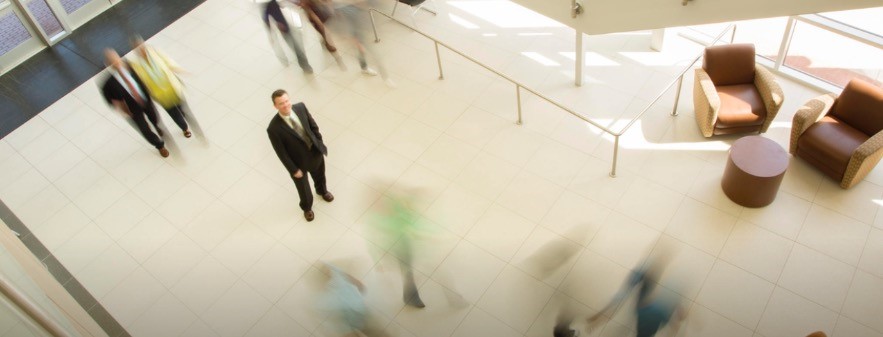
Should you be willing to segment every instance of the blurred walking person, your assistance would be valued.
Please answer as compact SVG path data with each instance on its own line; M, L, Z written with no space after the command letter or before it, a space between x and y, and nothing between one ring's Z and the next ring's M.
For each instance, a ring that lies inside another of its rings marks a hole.
M321 307L332 316L334 333L347 337L357 337L361 334L368 337L385 337L390 336L383 328L365 302L363 295L365 287L359 280L335 266L327 263L322 263L320 269L327 277L324 288L325 293L320 303Z
M131 41L135 54L130 63L133 70L144 83L151 98L163 107L178 127L182 130L185 137L189 138L193 135L188 126L187 118L196 125L194 118L185 110L185 103L183 95L183 86L178 77L183 71L175 62L157 50L147 45L140 36L135 36Z
M310 65L306 55L298 32L293 29L285 18L280 4L275 0L271 0L264 4L262 15L262 19L267 29L270 42L280 61L286 66L289 64L288 59L283 50L277 36L274 31L273 26L279 31L283 39L294 52L298 63L302 70L307 74L313 74L313 69Z
M150 144L156 148L162 157L168 157L169 153L162 138L163 133L156 109L144 83L132 69L129 63L123 60L115 50L108 48L104 53L109 74L101 86L102 95L107 103L113 105L115 109L125 116Z
M369 16L368 9L370 5L366 0L334 0L333 3L335 10L335 19L328 22L342 35L352 40L358 52L358 59L362 74L370 76L375 76L379 73L386 82L388 86L394 86L382 62L378 57L371 44L366 42L365 33L370 29L368 22ZM368 66L367 57L370 56L375 62L378 70L374 70Z
M342 70L346 70L346 66L343 62L342 58L338 52L336 47L333 42L330 34L327 30L325 24L334 14L334 8L329 0L297 0L294 2L303 9L310 23L321 36L326 49L334 58L338 65Z
M386 242L383 246L391 246L391 252L398 260L403 282L403 300L406 305L424 309L425 305L419 295L414 277L413 268L414 257L417 244L417 237L424 228L419 215L413 208L410 200L416 196L416 191L397 191L392 187L381 200L380 211L374 214L371 223L380 239Z
M633 290L637 288L637 301L635 311L637 320L636 337L651 337L656 335L659 330L670 324L676 332L685 315L680 296L672 293L661 294L656 291L660 278L669 262L668 251L663 251L660 255L655 257L633 271L621 289L614 297L609 304L596 314L586 319L590 325L596 322L604 315L612 315L618 309Z
M539 247L519 265L531 275L543 279L558 273L564 266L569 264L579 253L583 247L564 237L557 237ZM556 324L553 330L553 337L579 337L580 331L571 328L571 324L575 316L573 310L569 304L565 304L560 310L556 318ZM582 226L578 226L568 230L568 237L585 237L587 231Z

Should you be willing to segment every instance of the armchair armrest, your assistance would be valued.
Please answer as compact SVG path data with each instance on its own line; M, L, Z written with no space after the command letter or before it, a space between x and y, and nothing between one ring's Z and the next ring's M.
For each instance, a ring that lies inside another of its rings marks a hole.
M784 95L780 85L776 82L775 77L771 72L762 66L757 65L755 69L755 79L754 83L758 90L765 105L767 116L761 128L761 133L766 132L773 121L781 107L784 100Z
M836 98L835 94L830 93L816 97L804 104L793 117L792 124L789 152L796 155L797 143L798 138L813 124L825 116L832 106Z
M698 125L704 137L710 137L713 135L715 122L716 123L721 104L720 98L714 85L708 73L702 68L695 69L694 94L693 93L695 115Z
M852 155L840 184L842 188L847 189L859 182L874 168L883 156L883 131L880 131L859 146Z

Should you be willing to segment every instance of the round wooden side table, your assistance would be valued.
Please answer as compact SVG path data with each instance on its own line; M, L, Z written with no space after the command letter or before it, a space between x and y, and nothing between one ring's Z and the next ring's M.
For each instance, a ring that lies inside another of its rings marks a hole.
M788 165L789 161L787 152L778 144L774 141L760 136L747 136L737 140L730 149L726 167L721 182L721 186L725 194L734 202L745 207L765 207L774 201Z

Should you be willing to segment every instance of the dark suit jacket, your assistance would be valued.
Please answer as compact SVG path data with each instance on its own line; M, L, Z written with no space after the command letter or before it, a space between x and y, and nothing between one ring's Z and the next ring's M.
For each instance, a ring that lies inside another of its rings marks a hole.
M128 108L133 115L141 113L153 106L152 101L146 87L142 81L131 69L126 61L125 66L129 73L143 94L144 106L140 105L126 89L124 83L120 83L112 74L110 70L106 74L106 78L101 88L103 96L107 103L111 105L114 100L124 101Z
M322 157L311 149L306 147L306 143L277 113L271 121L267 129L267 132L274 150L282 163L288 171L291 176L299 169L306 171L314 169ZM322 136L316 123L303 103L298 103L292 106L293 113L300 121L311 140L314 148L318 150L322 155L327 155L327 149L322 140Z

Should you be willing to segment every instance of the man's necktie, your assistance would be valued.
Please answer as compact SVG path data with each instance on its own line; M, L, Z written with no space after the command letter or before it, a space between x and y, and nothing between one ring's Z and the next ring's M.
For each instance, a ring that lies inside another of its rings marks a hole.
M309 137L306 133L303 127L295 119L298 117L293 114L293 111L292 114L288 116L291 120L291 124L296 133L301 136L301 137L305 142L308 148L312 148L312 143L310 138Z
M144 104L144 99L142 98L134 84L127 75L121 73L120 76L126 83L131 94L135 100L138 104L143 106Z

